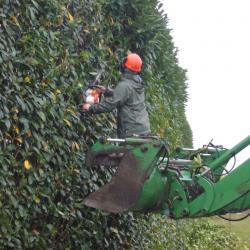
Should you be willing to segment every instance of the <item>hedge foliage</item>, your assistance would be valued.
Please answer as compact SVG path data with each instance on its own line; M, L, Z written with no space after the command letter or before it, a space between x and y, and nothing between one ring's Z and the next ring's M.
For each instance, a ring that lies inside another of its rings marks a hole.
M168 139L172 146L182 143L189 147L192 143L192 133L185 116L185 105L187 98L185 70L179 67L175 49L167 24L167 18L161 10L160 4L155 0L21 0L2 0L0 10L0 167L0 249L115 249L144 248L145 235L142 224L150 225L143 216L135 216L130 213L119 215L112 215L82 206L82 199L111 177L111 170L103 169L87 169L84 164L86 150L99 135L114 135L115 127L114 114L106 114L95 116L82 116L78 108L83 87L92 82L100 70L104 71L101 77L101 84L115 86L119 78L119 64L129 51L138 52L142 57L144 62L143 77L147 85L147 101L153 131Z
M204 218L200 219L179 220L175 221L171 220L166 221L164 218L158 215L149 217L151 223L150 228L146 225L147 230L146 231L146 240L144 244L146 249L152 249L163 250L167 249L204 250L216 250L239 249L245 249L240 247L239 240L233 232L228 232L223 226L219 226L211 223L211 222Z

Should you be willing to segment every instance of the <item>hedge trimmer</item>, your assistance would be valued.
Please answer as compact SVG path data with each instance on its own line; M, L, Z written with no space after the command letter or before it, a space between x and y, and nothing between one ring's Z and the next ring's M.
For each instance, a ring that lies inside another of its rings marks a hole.
M96 84L100 79L100 78L103 73L103 71L100 71L97 75L97 76L93 83L91 84L89 84L84 88L82 97L83 99L83 103L79 105L82 109L85 104L91 104L89 105L97 104L101 101L102 93L105 97L109 97L113 95L113 90L107 87L97 84Z

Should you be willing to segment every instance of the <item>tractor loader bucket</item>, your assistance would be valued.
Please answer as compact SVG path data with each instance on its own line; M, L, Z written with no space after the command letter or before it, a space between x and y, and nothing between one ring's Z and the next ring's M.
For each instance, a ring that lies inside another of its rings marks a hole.
M108 183L84 199L84 204L87 206L103 210L109 212L116 213L120 213L129 210L137 201L140 195L142 188L147 177L147 171L140 169L140 162L136 158L134 154L130 151L123 151L123 157L115 161L111 159L111 163L118 163L118 168L110 183ZM101 163L107 161L107 156L106 158L102 153L101 157L100 155L92 156L90 161L88 164L95 162Z
M250 158L231 170L222 179L221 177L227 163L231 159L250 144L250 135L243 140L231 149L226 149L215 146L207 152L208 147L195 150L183 148L176 150L169 155L165 141L153 139L133 138L100 140L92 146L86 158L86 164L88 167L109 166L114 166L117 170L111 181L85 198L84 203L87 206L113 213L120 213L128 211L141 212L145 213L150 212L161 212L174 219L191 218L219 215L232 212L240 212L250 209L250 178L249 174ZM193 159L193 155L197 155L200 158L197 169L197 162Z

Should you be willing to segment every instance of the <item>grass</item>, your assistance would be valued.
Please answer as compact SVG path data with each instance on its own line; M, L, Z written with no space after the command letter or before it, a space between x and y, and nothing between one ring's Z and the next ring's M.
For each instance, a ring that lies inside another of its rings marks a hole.
M224 226L227 231L235 234L239 239L239 246L237 246L237 250L250 250L250 217L249 217L244 220L236 222L232 222L224 220L218 217L213 217L209 219L211 220L210 221L215 224ZM235 219L241 218L241 217L245 215L242 213L238 213L240 214L229 215L225 215L225 217Z

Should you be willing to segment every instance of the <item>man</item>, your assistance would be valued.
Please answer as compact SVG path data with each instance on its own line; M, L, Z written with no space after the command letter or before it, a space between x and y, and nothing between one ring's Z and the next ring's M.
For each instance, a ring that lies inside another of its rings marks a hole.
M142 136L146 136L150 134L150 127L148 115L145 104L144 85L142 80L139 74L142 68L142 61L138 54L133 53L128 55L125 59L123 63L123 69L122 78L115 88L113 92L113 96L105 99L105 100L98 104L88 105L90 104L85 104L82 108L90 113L95 114L107 112L111 112L112 110L117 109L117 136L120 138L130 137L135 135Z

